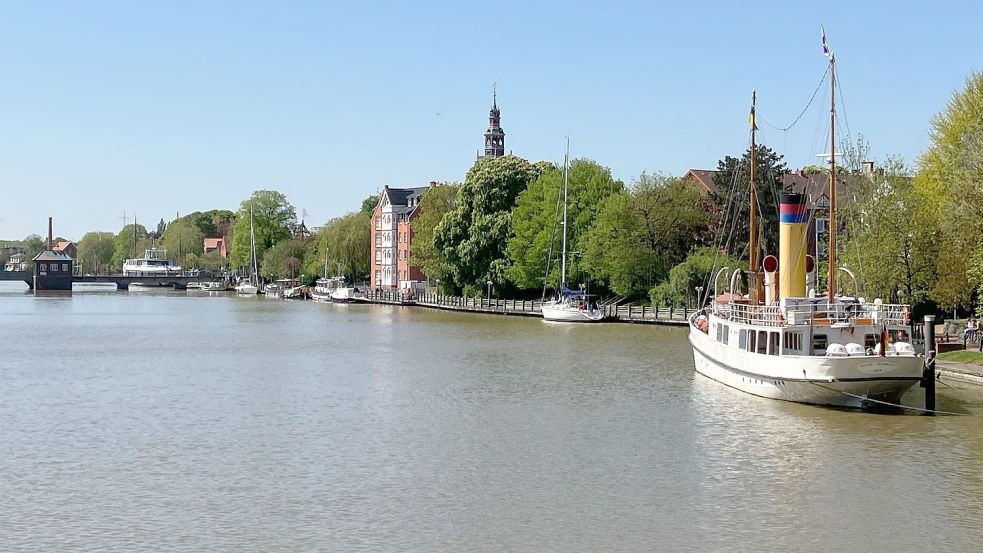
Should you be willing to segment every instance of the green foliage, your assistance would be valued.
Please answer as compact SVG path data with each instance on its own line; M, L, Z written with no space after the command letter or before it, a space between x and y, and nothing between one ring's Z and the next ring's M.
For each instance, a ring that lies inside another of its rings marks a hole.
M148 233L145 227L139 224L130 224L124 226L114 239L114 248L111 263L112 271L121 271L123 263L127 259L141 257L145 249L149 247Z
M110 232L87 232L77 245L77 257L83 273L101 272L110 271L115 245L114 234Z
M697 287L702 288L702 297L712 297L714 292L712 279L721 268L725 267L746 269L747 262L729 256L711 247L705 247L693 251L683 262L676 265L671 269L667 280L650 290L650 298L654 306L675 306L680 307L687 304L696 306L702 298L697 297Z
M307 246L305 241L297 239L286 239L278 242L266 250L262 258L261 275L272 279L281 278L297 278L301 273Z
M226 237L230 236L232 228L236 220L236 214L228 210L210 210L203 212L194 212L179 219L186 221L194 226L201 232L204 237Z
M24 239L24 251L26 259L30 260L38 254L45 250L46 244L44 240L38 234L31 234Z
M670 267L681 261L693 247L704 244L709 217L702 207L700 191L684 180L643 174L636 181L631 192L619 192L609 197L596 221L587 234L584 261L587 271L595 278L607 283L612 290L624 296L636 296L642 294L665 277Z
M228 260L222 256L217 250L211 252L194 255L190 253L186 258L185 263L185 267L196 267L204 270L215 271L226 268L228 264Z
M549 284L555 287L560 284L560 257L562 249L562 171L549 164L549 170L533 182L522 192L512 213L514 237L509 241L507 249L511 263L507 271L508 278L520 288L539 288L544 285L549 254L552 249ZM624 191L624 183L613 179L609 169L589 160L574 160L570 166L568 180L568 279L582 271L585 236L603 208L608 197Z
M276 191L260 190L254 192L249 199L242 201L234 226L230 262L233 267L244 267L249 264L250 254L250 219L255 230L257 257L263 260L265 251L280 241L290 238L297 223L295 208L290 204L282 193Z
M939 250L937 269L938 278L930 296L944 308L949 309L959 306L967 308L974 304L973 297L983 298L983 258L980 254L983 234L983 73L973 73L967 80L964 89L955 93L943 112L936 115L932 122L931 145L921 156L915 186L926 209L926 220L937 222L942 246Z
M420 268L426 277L433 281L439 279L443 282L447 281L451 269L442 250L438 250L434 244L435 231L443 216L454 209L457 200L459 185L455 183L443 183L429 189L421 199L418 214L411 224L413 236L410 264Z
M309 243L304 264L305 275L324 275L326 262L328 275L335 275L340 270L349 282L360 282L368 278L371 249L371 214L363 211L346 214L341 217L330 220L318 232L315 240Z
M374 195L371 195L365 198L362 202L360 211L371 215L374 211L378 203L379 199L379 195L378 194Z
M724 217L721 222L727 250L735 255L745 255L748 246L749 234L749 204L750 160L751 151L750 147L739 159L728 156L718 162L718 172L714 177L714 183L720 192L713 197ZM789 172L782 157L766 146L758 145L756 149L755 170L755 189L759 208L758 217L762 227L764 254L778 254L778 244L779 196L783 189L783 175Z
M884 166L884 173L873 178L861 177L850 182L851 200L845 203L841 214L846 230L845 237L840 242L839 258L843 265L853 269L860 282L862 295L869 298L882 297L894 302L917 304L927 299L935 278L937 248L937 234L922 215L924 205L912 183L911 173L900 159L889 159ZM842 277L839 288L851 296L854 292Z
M203 253L203 234L199 228L186 218L181 218L167 225L160 242L162 247L166 249L169 258L175 260L185 268L193 267L197 260L197 256ZM188 259L189 254L193 255L195 259Z
M458 192L457 204L454 210L447 213L436 227L434 241L435 247L442 252L450 268L448 284L460 289L469 284L481 286L489 277L495 283L506 282L507 255L505 249L512 232L511 212L520 193L539 176L539 171L527 161L516 156L509 156L481 159L469 170Z

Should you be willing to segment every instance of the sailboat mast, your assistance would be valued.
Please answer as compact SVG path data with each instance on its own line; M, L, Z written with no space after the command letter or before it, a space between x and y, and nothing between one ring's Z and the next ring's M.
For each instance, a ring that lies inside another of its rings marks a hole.
M566 286L567 263L567 204L568 184L569 162L569 137L566 138L566 151L564 163L563 180L563 190L564 194L563 199L562 239L561 274L561 278L560 283L562 288Z
M757 273L758 269L758 251L759 247L756 241L757 229L757 204L755 180L756 158L756 124L755 117L756 95L756 90L752 91L752 103L750 119L751 129L750 171L749 190L750 211L749 218L749 270L753 273Z
M832 302L834 298L835 282L836 246L836 166L835 139L835 56L831 51L830 56L831 106L830 117L830 174L829 189L830 193L829 200L829 240L828 289L828 301Z

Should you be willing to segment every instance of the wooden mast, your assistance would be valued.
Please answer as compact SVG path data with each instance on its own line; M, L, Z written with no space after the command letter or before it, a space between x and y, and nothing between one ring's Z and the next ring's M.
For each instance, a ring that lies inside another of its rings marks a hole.
M749 222L749 271L753 274L757 274L759 268L758 263L757 224L757 205L755 179L756 157L756 123L755 118L756 90L752 91L752 103L750 119L751 131L750 169L749 192L750 209Z
M830 115L830 141L831 145L830 154L829 209L829 237L828 292L827 297L830 302L834 300L836 260L836 167L835 140L835 55L830 51L831 110Z

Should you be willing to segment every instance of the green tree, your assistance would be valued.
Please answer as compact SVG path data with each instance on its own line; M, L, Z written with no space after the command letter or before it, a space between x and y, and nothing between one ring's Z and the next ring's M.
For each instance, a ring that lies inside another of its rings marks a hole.
M607 283L612 290L624 296L639 296L666 277L670 267L680 262L694 246L704 245L709 216L702 207L700 191L685 180L643 173L635 182L630 193L624 192L611 195L587 235L585 254L585 268L594 278Z
M125 260L141 256L143 252L149 245L148 233L145 227L139 224L130 224L124 226L114 239L114 247L111 265L113 271L120 271Z
M38 234L32 234L23 239L26 259L30 260L38 254L45 250L46 244L44 240Z
M453 210L456 204L459 187L457 183L444 183L430 188L423 196L420 202L419 213L411 224L413 236L410 264L420 268L428 279L446 281L450 273L450 267L442 251L437 249L434 244L434 237L436 228L445 214Z
M676 265L670 270L668 279L650 290L650 298L654 306L670 306L699 305L705 298L712 297L715 291L713 279L719 270L725 267L747 269L747 260L739 260L711 247L705 247L692 251L683 262ZM701 297L697 298L697 288L700 288Z
M932 298L945 308L983 306L972 300L983 297L983 262L980 254L983 234L983 73L974 72L967 80L964 88L954 93L945 109L932 119L931 145L920 157L915 186L926 206L931 208L931 217L938 223L941 243L945 245L939 249L936 284L931 294Z
M450 268L450 285L475 296L485 289L484 283L488 278L498 285L506 281L507 256L506 247L512 232L511 212L520 193L540 175L538 169L524 159L510 155L501 157L487 157L477 161L468 172L459 190L456 208L445 215L435 229L434 246L444 254Z
M849 209L842 212L846 231L841 241L838 255L843 265L853 269L860 282L862 295L917 304L927 299L935 279L937 247L937 233L931 225L925 225L922 217L923 205L912 183L911 173L901 160L892 158L885 164L883 174L854 180L851 184L852 194ZM844 279L840 278L840 289L851 295L855 292Z
M362 201L360 212L371 214L375 209L378 203L379 199L379 195L377 194L375 195L371 195L367 197Z
M278 242L264 252L261 268L261 273L264 277L283 278L296 278L300 276L307 245L305 241L291 238Z
M187 218L181 218L168 224L161 239L161 244L167 251L168 256L186 267L191 267L197 261L197 256L203 253L203 232ZM196 259L188 259L189 254L194 255Z
M276 191L260 190L254 192L249 199L244 200L241 204L233 231L230 262L233 267L244 267L249 264L250 254L250 224L251 220L255 231L257 255L259 259L263 259L265 251L281 240L290 239L297 224L296 211L283 194Z
M333 219L316 232L316 239L309 244L304 264L305 274L311 276L324 274L326 264L328 274L333 275L339 271L350 282L360 282L368 279L371 250L371 235L369 230L371 223L370 213L360 211L347 214L341 217Z
M96 272L103 272L111 269L111 265L115 246L115 235L110 232L87 232L77 245L77 256L83 273Z
M714 200L723 216L721 223L726 250L739 257L746 254L749 236L749 215L750 147L740 159L728 156L718 162L718 172L714 177L714 184L721 193L714 195ZM759 220L762 225L764 254L778 254L778 232L779 196L783 189L783 176L789 172L782 157L766 146L758 145L756 149L755 172L755 185Z
M561 269L559 261L562 244L562 171L550 165L550 170L531 183L521 194L512 213L512 220L514 235L507 248L511 263L507 271L509 279L520 288L528 289L541 288L545 281L548 257L551 257L549 285L558 286ZM608 197L624 190L624 184L611 176L610 170L591 160L579 159L572 162L569 169L567 213L568 225L568 282L573 282L571 276L582 272L582 256L585 246L583 238L600 213Z

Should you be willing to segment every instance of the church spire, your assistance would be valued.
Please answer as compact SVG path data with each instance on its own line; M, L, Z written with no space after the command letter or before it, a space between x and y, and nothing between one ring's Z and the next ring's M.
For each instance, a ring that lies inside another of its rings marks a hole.
M499 157L504 156L505 149L504 144L505 133L500 124L501 112L497 105L497 83L493 83L493 103L489 115L489 126L485 134L485 152L483 157Z

